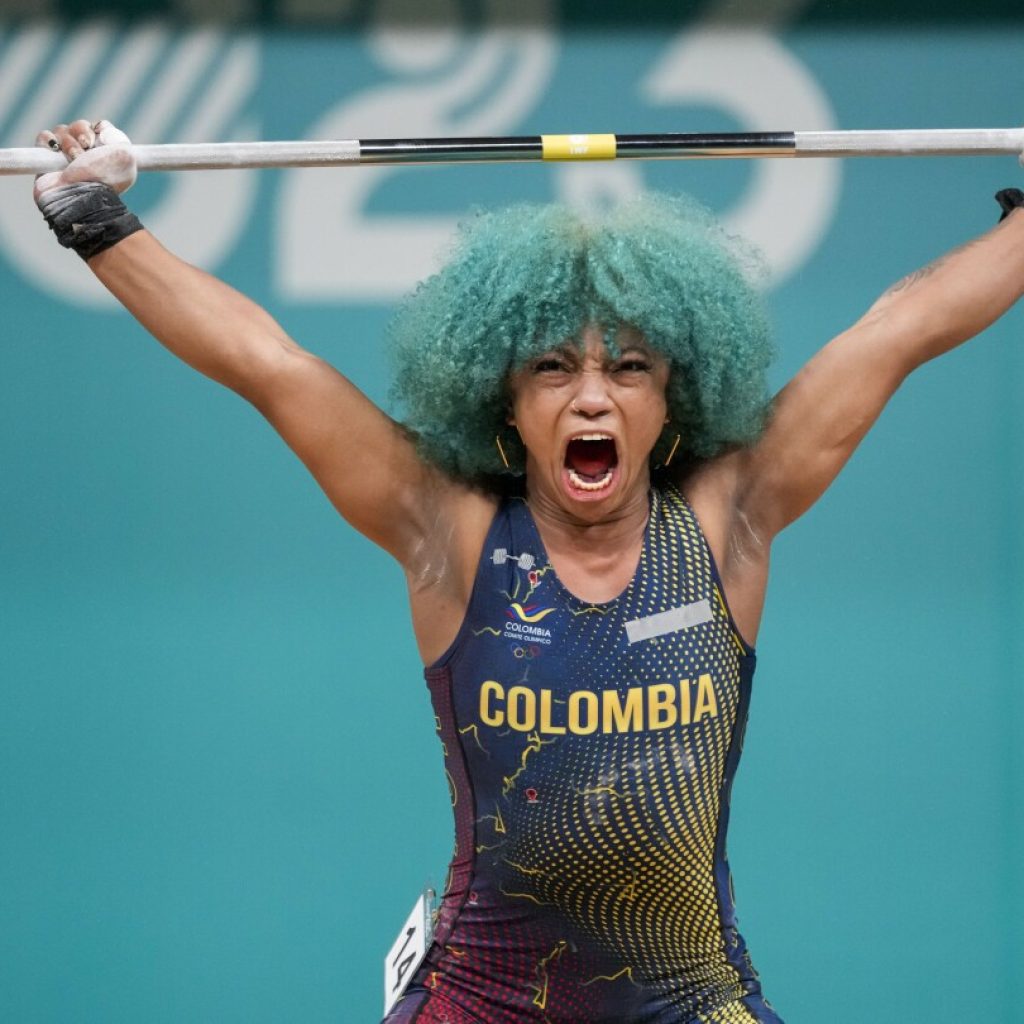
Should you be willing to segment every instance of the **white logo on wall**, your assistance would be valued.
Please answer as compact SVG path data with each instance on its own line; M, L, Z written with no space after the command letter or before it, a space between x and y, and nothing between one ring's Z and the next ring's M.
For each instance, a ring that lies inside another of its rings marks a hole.
M165 25L153 23L123 30L101 22L64 32L48 22L10 30L0 75L0 122L4 146L31 146L40 127L79 116L106 117L125 129L135 142L182 142L257 138L259 125L240 116L250 106L259 75L258 44L249 36L209 29L178 32ZM251 170L168 174L164 192L153 207L137 209L145 223L167 246L190 262L213 267L235 246L251 215L257 180ZM113 301L78 259L60 259L51 236L31 200L29 180L20 177L0 178L0 236L9 259L40 290L83 306L112 305Z
M458 30L428 32L387 28L386 21L370 34L369 45L376 59L396 80L344 101L311 127L312 137L337 138L512 134L544 95L556 66L553 34L536 28L549 16L546 0L491 0L487 8L495 27L475 35L464 53ZM453 215L369 212L373 195L387 177L417 172L399 168L369 168L329 179L316 170L289 171L278 216L280 255L275 281L284 297L299 301L397 299L434 270L459 218ZM826 96L803 64L768 29L804 5L798 0L782 0L745 11L740 0L730 0L678 34L639 86L640 97L655 106L707 105L720 108L747 131L832 129L835 122ZM753 241L765 255L775 284L798 269L815 250L831 220L840 189L838 161L759 160L746 195L722 216L727 228ZM583 208L616 201L641 192L646 182L641 163L565 164L552 169L557 197ZM328 259L324 255L324 238L341 240ZM509 28L512 10L531 30ZM380 0L378 14L390 10L393 0ZM755 19L763 28L735 27Z
M258 138L258 125L240 117L251 105L260 74L258 45L252 37L209 28L181 33L157 23L121 31L103 22L64 32L48 23L9 30L0 67L0 127L3 145L29 145L39 128L61 117L107 116L139 142ZM435 0L440 28L398 28L410 0L377 0L365 45L391 80L347 97L298 134L311 138L519 134L546 98L557 66L559 39L550 25L553 0L485 0L483 28L460 28L458 3ZM378 167L336 171L297 169L283 173L276 212L276 244L269 257L279 297L296 302L393 301L434 270L459 218L452 213L379 211L373 202L383 183L411 169ZM648 71L634 84L640 125L643 107L678 108L682 124L687 106L717 107L744 131L834 128L831 106L814 78L773 32L803 0L773 0L744 12L742 0L724 0L698 22L683 27ZM832 160L758 160L745 193L722 216L728 228L752 240L764 252L777 283L800 268L813 253L832 218L839 191L839 162ZM250 222L258 179L251 170L166 174L158 202L136 209L147 226L184 259L214 269L238 244ZM29 197L27 180L0 177L0 238L10 262L42 291L86 307L113 302L78 260L55 258L53 241ZM617 201L645 188L643 163L549 165L554 197L583 207ZM325 239L340 240L325 254Z

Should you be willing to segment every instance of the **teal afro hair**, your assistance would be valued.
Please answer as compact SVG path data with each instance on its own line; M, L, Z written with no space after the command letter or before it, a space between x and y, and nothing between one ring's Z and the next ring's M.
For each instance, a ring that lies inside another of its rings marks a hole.
M421 284L399 310L390 330L396 369L394 392L425 456L456 477L474 481L505 471L494 440L499 433L513 472L522 472L525 454L515 432L506 427L509 376L534 358L579 337L588 324L602 326L611 345L620 326L633 326L670 362L667 401L671 420L651 457L660 460L677 433L681 436L680 451L700 459L758 436L767 408L766 372L772 352L767 320L751 276L752 260L736 240L725 233L709 212L691 199L649 195L622 204L598 220L560 205L521 205L477 215L461 228L451 258L441 270Z

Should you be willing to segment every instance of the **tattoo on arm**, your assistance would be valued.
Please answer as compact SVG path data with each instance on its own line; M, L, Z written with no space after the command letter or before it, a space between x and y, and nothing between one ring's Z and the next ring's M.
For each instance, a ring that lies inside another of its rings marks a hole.
M881 298L884 299L909 289L933 274L948 261L978 243L979 239L973 239L945 254L926 266L915 271L898 281L884 292Z

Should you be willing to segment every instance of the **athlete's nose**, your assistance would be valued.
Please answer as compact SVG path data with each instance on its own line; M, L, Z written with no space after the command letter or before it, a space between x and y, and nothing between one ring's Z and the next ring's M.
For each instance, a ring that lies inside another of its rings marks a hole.
M590 419L600 416L611 410L611 402L604 373L600 368L588 368L581 373L578 387L570 405L571 411L585 418Z

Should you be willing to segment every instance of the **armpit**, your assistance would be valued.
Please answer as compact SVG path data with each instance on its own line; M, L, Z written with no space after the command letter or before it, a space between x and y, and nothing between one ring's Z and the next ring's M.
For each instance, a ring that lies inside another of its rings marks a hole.
M764 531L758 530L749 516L740 508L736 508L728 535L725 565L721 568L730 575L734 571L762 563L766 560L768 549L768 538Z

